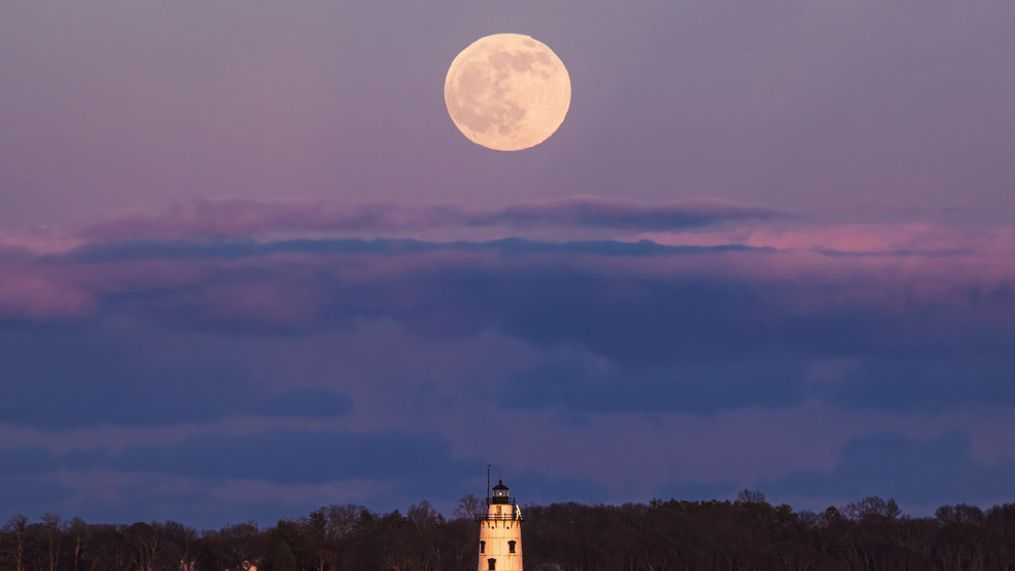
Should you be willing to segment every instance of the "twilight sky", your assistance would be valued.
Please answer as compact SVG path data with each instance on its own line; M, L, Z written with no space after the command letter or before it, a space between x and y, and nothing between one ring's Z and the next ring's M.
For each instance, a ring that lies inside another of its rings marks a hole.
M53 511L102 521L174 518L205 527L255 518L264 524L327 503L360 503L385 510L428 499L447 511L463 493L482 493L485 463L497 464L522 501L645 501L653 497L724 498L747 486L802 508L818 509L872 494L895 497L909 513L928 513L939 503L1012 501L1015 475L1015 171L1015 4L1007 2L898 1L458 1L383 3L361 0L287 2L95 0L91 2L10 0L0 6L0 517ZM551 46L568 67L575 92L570 114L558 134L534 150L506 155L476 147L457 132L443 106L443 77L454 56L473 40L496 31L530 34Z

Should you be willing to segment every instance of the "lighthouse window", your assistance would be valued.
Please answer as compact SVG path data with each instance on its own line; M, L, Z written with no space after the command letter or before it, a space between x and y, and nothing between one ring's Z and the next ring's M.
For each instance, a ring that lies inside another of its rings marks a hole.
M508 542L509 550L509 552L513 554L516 552L516 541L512 540Z
M481 540L480 543L480 554L485 553L485 546L486 542Z
M496 569L496 559L492 558L488 559L488 570L491 571L495 571Z

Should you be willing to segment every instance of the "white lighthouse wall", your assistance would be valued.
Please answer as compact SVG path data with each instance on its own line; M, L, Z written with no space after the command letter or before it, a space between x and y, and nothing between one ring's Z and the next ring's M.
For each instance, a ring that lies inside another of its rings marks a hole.
M522 522L517 519L494 519L498 516L502 518L517 515L514 511L515 507L509 504L490 504L488 513L491 518L480 522L480 541L485 541L484 552L479 554L477 571L488 571L488 559L496 559L496 571L523 571L522 539L521 538ZM515 540L515 553L510 553L509 542Z

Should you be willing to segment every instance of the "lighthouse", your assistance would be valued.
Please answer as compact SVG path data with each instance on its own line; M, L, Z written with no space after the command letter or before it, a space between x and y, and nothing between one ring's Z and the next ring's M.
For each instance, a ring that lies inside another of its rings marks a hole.
M510 490L501 480L493 488L486 500L487 508L486 513L477 515L476 518L480 527L477 571L523 571L522 538L522 514L514 498L509 495Z

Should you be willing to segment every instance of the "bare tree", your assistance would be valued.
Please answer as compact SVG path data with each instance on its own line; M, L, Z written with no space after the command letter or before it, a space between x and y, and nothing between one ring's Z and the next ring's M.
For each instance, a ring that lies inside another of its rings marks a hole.
M736 495L736 502L743 504L761 504L766 503L766 497L761 491L748 489L743 489Z
M42 514L41 519L45 533L47 548L47 559L49 571L56 571L59 559L61 538L62 534L60 516L50 512Z
M424 500L419 503L410 507L407 513L407 517L411 523L415 526L418 531L422 532L440 523L443 523L443 516L437 512L429 501Z
M849 504L844 507L844 511L849 518L854 520L875 519L895 519L901 515L901 511L894 499L884 500L882 497L872 496Z
M154 571L160 548L160 541L159 534L148 524L138 522L128 528L127 533L131 554L131 558L135 568L141 571Z
M245 523L232 525L222 528L218 534L224 543L230 546L235 556L235 563L245 571L250 568L258 565L263 555L262 551L263 541L262 532L253 521Z
M353 533L364 512L368 512L367 507L349 504L347 505L332 505L327 508L328 526L331 534L337 539L341 540Z
M28 518L21 514L17 514L10 518L6 526L7 533L13 535L15 542L14 549L15 567L15 571L25 571L25 547L28 524Z
M472 520L477 515L482 514L482 507L481 502L474 494L469 494L464 496L460 499L454 512L454 516L459 519L465 519Z
M70 522L68 529L73 545L72 551L73 557L73 571L78 571L83 558L86 540L89 531L88 524L79 518L75 517Z
M310 513L308 517L300 519L300 524L306 531L310 539L311 548L317 560L316 570L320 571L324 570L327 562L333 557L333 544L328 523L327 510L323 507Z
M361 524L364 514L370 513L367 507L350 504L345 505L331 505L325 509L327 517L327 534L332 550L332 568L340 569L339 559L342 557L340 545L349 537L355 533Z

